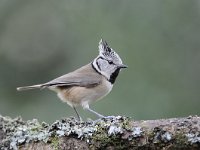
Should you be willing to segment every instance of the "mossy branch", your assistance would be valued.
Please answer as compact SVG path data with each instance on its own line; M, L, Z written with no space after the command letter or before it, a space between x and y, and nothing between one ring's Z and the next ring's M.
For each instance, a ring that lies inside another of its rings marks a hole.
M63 119L55 122L51 125L44 123L45 122L40 123L35 119L28 121L23 121L20 117L13 119L0 116L0 149L29 149L33 150L44 149L42 150L69 149L71 150L76 149L80 150L83 149L150 149L200 149L200 117L196 116L192 116L185 118L178 118L154 120L140 121L135 121L129 118L120 116L105 118L94 121L80 122L72 118Z

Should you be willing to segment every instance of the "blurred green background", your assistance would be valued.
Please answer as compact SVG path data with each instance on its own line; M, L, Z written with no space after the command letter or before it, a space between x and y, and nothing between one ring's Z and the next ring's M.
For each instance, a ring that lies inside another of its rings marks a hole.
M41 121L52 122L63 117L75 116L74 111L68 105L61 102L57 97L55 93L48 90L35 90L23 92L17 92L15 87L43 83L76 69L92 61L98 55L98 43L101 38L105 39L113 49L117 51L123 60L129 67L121 72L111 93L102 100L92 104L90 107L105 115L123 115L130 116L136 119L150 119L187 116L200 114L200 5L200 1L192 0L170 0L166 1L154 0L127 0L123 1L119 0L103 0L99 1L95 0L61 0L57 1L53 0L37 0L33 1L29 0L0 0L0 114L15 117L20 115L25 119L37 118ZM95 116L79 108L79 111L86 120L87 116L95 120Z

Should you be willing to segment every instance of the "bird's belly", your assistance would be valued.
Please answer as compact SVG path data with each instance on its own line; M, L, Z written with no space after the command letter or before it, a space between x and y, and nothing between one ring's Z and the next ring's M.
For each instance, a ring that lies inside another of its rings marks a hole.
M98 100L102 98L108 94L112 89L112 85L113 86L110 82L106 81L105 82L95 87L88 88L84 87L73 87L68 89L64 89L58 92L58 96L62 101L67 102L70 106L85 105L90 104L90 103Z

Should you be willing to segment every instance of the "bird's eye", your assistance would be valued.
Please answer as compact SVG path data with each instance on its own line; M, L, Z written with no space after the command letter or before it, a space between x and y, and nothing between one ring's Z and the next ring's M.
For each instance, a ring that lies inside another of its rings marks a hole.
M108 60L109 65L110 64L113 64L113 61Z

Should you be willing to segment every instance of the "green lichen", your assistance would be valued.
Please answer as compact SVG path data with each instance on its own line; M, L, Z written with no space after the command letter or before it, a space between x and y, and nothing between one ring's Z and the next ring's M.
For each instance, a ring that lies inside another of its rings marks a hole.
M174 138L176 139L176 140L175 144L178 145L176 146L180 148L184 146L182 145L188 144L186 143L187 139L186 141L187 138L184 133L180 133L182 132L178 133L177 133Z
M131 118L127 117L124 117L122 124L122 127L127 130L131 130L132 129Z
M125 139L123 139L121 138L125 132L130 131L132 130L131 126L129 122L129 118L118 116L116 117L115 117L107 119L103 119L96 123L95 127L96 125L97 130L93 135L91 141L91 143L99 143L92 146L94 146L93 148L91 145L91 149L96 148L105 148L111 146L115 147L115 149L127 149L130 145L125 137Z
M4 119L4 123L5 121L7 126L6 130L9 129L9 135L7 135L8 139L9 147L16 150L25 143L36 142L43 142L45 143L50 142L53 149L59 149L59 137L67 136L71 136L76 137L81 140L85 140L88 144L92 145L94 142L100 144L93 146L100 147L114 146L120 149L127 147L127 138L131 138L135 136L135 132L140 130L134 130L129 123L130 119L125 117L119 116L110 117L99 119L95 121L81 122L73 118L69 118L60 120L55 122L50 126L44 122L41 124L35 119L25 122L21 120L21 118L16 119L12 120L13 119ZM121 139L125 132L129 132L128 137ZM140 137L140 132L137 132L137 137ZM15 125L13 128L13 124Z
M59 139L56 135L55 137L53 137L48 141L51 143L51 147L55 150L59 150L60 149L59 144Z
M8 117L4 117L0 116L0 132L1 134L0 139L4 139L0 143L0 149L12 149L16 150L22 147L28 143L36 144L40 142L47 146L50 142L52 149L62 149L62 143L68 141L68 138L74 138L79 142L87 143L91 149L102 149L106 148L123 149L134 149L139 146L139 148L143 149L147 148L154 149L162 149L166 147L173 149L189 148L191 145L195 145L199 146L200 137L198 125L194 127L196 128L191 128L191 124L189 124L189 134L188 132L188 128L183 128L184 123L188 123L189 122L184 122L176 128L172 128L171 125L177 126L174 122L170 122L170 126L165 127L158 125L152 126L152 123L149 128L145 122L142 126L141 122L134 122L129 118L121 116L115 116L103 118L99 119L95 121L90 121L82 122L78 121L74 118L67 118L56 121L51 125L44 123L44 122L40 124L36 119L24 122L20 117L13 119ZM66 136L67 138L61 138ZM198 122L195 124L199 125Z

